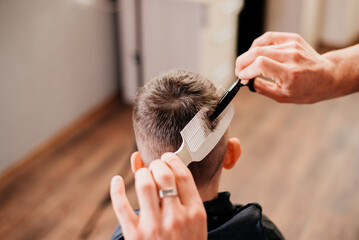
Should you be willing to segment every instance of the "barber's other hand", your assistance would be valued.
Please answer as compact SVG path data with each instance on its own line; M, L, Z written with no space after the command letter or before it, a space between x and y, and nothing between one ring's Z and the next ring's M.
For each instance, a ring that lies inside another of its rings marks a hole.
M335 68L335 64L323 55L318 54L302 37L297 34L293 33L267 32L255 40L249 50L237 58L235 70L236 74L240 79L245 80L256 78L254 82L254 86L257 92L273 99L279 102L298 103L313 103L318 101L335 97L335 92L338 84L333 75ZM269 82L256 77L261 75L273 79L275 83Z
M207 230L206 213L192 176L189 170L175 154L171 153L166 153L158 160L153 161L148 168L141 168L136 171L135 176L135 186L140 208L140 214L136 215L131 207L125 192L124 182L120 176L116 176L112 179L111 186L111 196L113 208L122 228L125 239L184 239L188 240L193 239L207 239ZM164 189L177 186L178 196L166 197L160 199L158 193L159 189Z

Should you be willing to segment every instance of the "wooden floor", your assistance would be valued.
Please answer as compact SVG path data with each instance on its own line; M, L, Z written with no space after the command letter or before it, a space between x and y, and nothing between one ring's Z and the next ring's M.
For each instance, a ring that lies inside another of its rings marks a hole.
M359 240L359 94L313 105L296 105L280 104L242 89L236 98L236 113L230 129L230 135L238 137L241 141L243 154L234 169L224 171L220 188L231 192L232 200L238 203L259 202L268 216L277 224L287 239L309 240L314 239L326 239ZM109 182L113 175L119 173L125 177L128 191L135 206L132 174L129 169L129 157L135 146L131 122L131 109L122 105L116 105L92 125L77 133L62 144L28 164L0 183L0 239L109 239L116 224L116 220L111 208L108 196Z

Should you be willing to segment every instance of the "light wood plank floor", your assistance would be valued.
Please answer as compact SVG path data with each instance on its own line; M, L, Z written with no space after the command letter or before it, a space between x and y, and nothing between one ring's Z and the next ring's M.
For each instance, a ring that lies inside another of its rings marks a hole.
M359 94L313 105L302 105L278 104L273 101L243 89L235 99L236 113L230 128L230 135L239 137L242 145L242 155L234 169L224 171L220 188L231 192L233 201L238 203L259 202L268 216L277 224L287 239L309 240L314 239L335 239L350 240L359 239ZM111 208L108 196L109 182L112 176L118 173L124 176L127 184L127 190L135 208L136 204L133 186L133 176L129 169L129 157L135 146L131 122L131 108L118 105L110 110L94 124L78 133L51 151L28 164L11 177L0 183L0 235L2 239L109 239L116 224L116 220Z

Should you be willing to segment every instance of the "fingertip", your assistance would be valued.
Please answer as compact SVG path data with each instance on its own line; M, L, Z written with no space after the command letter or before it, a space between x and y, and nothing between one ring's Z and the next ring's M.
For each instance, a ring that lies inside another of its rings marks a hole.
M250 76L253 75L253 69L252 71L253 66L252 68L253 63L249 65L242 69L243 70L238 71L238 75L237 75L239 79L244 80L248 80L254 77Z
M145 174L150 170L147 168L141 168L139 169L135 172L135 177L138 175Z
M125 189L124 182L122 177L118 175L115 175L111 180L110 193L112 201L113 200L121 198L121 196L125 193Z
M237 76L240 80L241 79L241 83L243 80L242 79L247 79L246 76L245 71L241 70L243 71L239 71L237 74Z
M122 181L123 181L123 178L121 176L117 175L113 177L112 177L111 181L111 185L116 185Z
M242 82L240 83L244 85L248 83L250 81L248 80L244 80L242 78L240 82Z

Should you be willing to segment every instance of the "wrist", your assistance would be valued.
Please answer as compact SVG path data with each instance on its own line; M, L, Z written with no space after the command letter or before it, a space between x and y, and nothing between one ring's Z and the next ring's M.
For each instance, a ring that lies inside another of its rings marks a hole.
M358 45L344 49L328 52L322 55L326 62L327 62L328 70L332 77L333 81L333 85L335 88L333 97L338 97L353 93L359 91L359 70L356 64L359 60L359 45Z
M321 55L325 59L325 63L327 67L327 70L333 79L336 83L339 83L340 81L341 76L340 71L338 67L340 63L340 58L336 52L337 51L330 51L332 52L328 52Z
M340 60L337 58L336 54L333 54L333 52L327 52L329 53L322 54L324 64L323 83L326 86L322 88L325 89L326 93L323 92L322 94L325 98L321 100L329 99L337 97L341 95L341 76L340 71L338 67L338 64L340 64Z
M326 53L322 55L326 61L326 70L331 79L331 85L330 94L329 98L334 98L346 95L350 93L350 82L346 75L347 75L345 71L347 71L343 65L343 60L341 55L339 51L332 51Z

